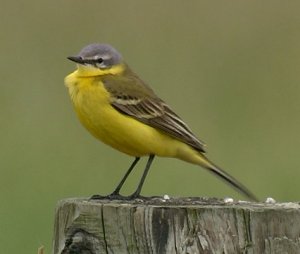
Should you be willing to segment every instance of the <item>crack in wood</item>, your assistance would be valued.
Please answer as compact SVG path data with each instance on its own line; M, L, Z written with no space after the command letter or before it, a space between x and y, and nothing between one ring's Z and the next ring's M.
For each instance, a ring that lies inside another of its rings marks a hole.
M300 210L298 204L270 204L241 202L227 203L213 199L210 203L209 199L171 199L166 202L159 199L152 200L120 201L101 201L93 202L82 199L73 199L61 201L56 212L54 246L54 254L100 254L104 253L115 254L190 254L195 253L208 254L212 253L219 254L223 253L252 254L260 253L269 254L300 254Z
M83 254L95 254L99 253L97 251L99 242L95 235L92 234L81 229L76 229L66 238L65 242L65 246L62 251L61 254L74 254L78 253Z

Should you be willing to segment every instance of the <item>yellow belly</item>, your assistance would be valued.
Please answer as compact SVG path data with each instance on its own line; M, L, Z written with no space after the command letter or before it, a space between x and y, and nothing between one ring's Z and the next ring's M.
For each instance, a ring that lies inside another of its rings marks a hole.
M98 78L92 77L78 77L75 72L66 77L65 82L67 86L78 116L82 124L97 138L106 144L126 154L137 157L153 154L160 156L175 157L177 153L177 146L182 143L160 131L140 122L129 116L123 114L114 109L109 102L109 95L102 83Z

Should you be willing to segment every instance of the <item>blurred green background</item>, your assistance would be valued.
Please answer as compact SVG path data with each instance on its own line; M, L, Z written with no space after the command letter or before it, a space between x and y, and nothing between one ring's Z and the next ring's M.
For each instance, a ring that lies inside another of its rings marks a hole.
M1 47L0 73L1 77L0 108L1 114L0 207L0 239L1 253L35 253L38 246L45 243L48 254L51 249L55 204L61 199L69 197L81 197L99 193L104 194L111 192L133 159L105 146L96 140L81 126L74 112L62 79L76 67L66 57L77 53L84 45L94 42L108 42L120 51L134 70L186 121L196 134L208 144L208 156L246 185L263 200L269 196L281 201L299 201L300 158L299 154L300 102L299 70L300 66L300 1L195 1L166 0L162 1L120 1L80 0L47 1L43 0L11 1L3 0L0 11ZM158 159L154 163L143 189L143 195L208 196L242 198L237 193L218 179L198 167L173 159ZM145 158L125 185L123 193L128 195L135 187L145 164Z

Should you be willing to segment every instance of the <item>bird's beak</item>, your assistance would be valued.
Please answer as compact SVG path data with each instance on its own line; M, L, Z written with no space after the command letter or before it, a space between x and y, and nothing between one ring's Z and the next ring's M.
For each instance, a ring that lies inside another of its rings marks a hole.
M85 63L83 59L81 58L83 57L77 56L70 56L66 58L72 61L77 63L82 64L84 65Z

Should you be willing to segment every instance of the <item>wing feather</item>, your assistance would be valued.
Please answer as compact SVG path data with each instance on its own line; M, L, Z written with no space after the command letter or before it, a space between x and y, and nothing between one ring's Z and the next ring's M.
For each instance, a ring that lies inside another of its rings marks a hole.
M187 125L164 101L157 97L151 89L146 85L132 72L131 75L119 76L115 76L107 75L103 80L105 87L111 94L111 105L117 110L122 113L130 116L152 127L162 131L175 138L191 146L195 149L201 152L205 152L205 143L198 139Z

